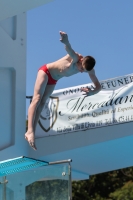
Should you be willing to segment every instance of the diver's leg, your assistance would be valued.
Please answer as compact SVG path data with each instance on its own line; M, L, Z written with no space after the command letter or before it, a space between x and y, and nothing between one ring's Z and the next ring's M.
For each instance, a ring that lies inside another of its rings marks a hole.
M48 98L49 98L53 91L55 87L55 85L47 85L44 93L40 103L37 109L34 122L34 132L36 130L36 126L38 122L40 114L41 114L41 110L42 111L45 104Z
M42 98L45 91L46 85L47 87L48 78L47 74L42 70L39 70L37 76L36 83L35 81L34 93L31 104L30 105L28 111L28 129L26 133L25 134L25 138L29 143L31 147L35 150L36 150L36 148L34 140L35 133L34 126L34 122L36 114L37 107L38 107L40 103Z

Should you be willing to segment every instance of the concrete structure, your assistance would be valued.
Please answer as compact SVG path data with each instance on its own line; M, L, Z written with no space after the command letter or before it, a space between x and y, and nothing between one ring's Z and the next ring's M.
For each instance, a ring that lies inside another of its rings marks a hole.
M28 150L28 146L24 139L24 134L26 129L25 126L25 119L26 113L25 115L26 99L25 101L26 95L26 15L25 11L30 9L44 4L49 2L51 0L46 0L20 1L12 0L14 1L6 0L0 2L0 56L1 54L0 62L0 95L1 93L0 102L0 125L1 129L0 152L0 160L5 160L9 158L13 158L22 155L27 155Z
M64 158L66 159L70 158L73 160L72 164L73 174L73 178L80 179L87 179L91 175L105 172L127 167L133 166L132 154L133 150L133 139L132 130L133 122L119 125L110 126L101 128L93 129L86 131L77 132L47 137L37 139L37 145L38 149L35 153L30 149L29 156L43 159L48 161L55 160L60 160Z
M1 57L0 62L0 92L1 96L0 107L0 125L1 129L0 152L0 160L3 160L25 154L27 151L27 145L23 140L23 135L25 131L25 107L26 85L26 14L25 13L0 21L0 53ZM0 9L1 11L1 4Z
M53 136L37 139L37 143L38 151L34 151L29 147L24 139L25 127L25 117L26 77L26 15L25 11L48 2L44 0L32 1L21 1L11 0L13 1L3 0L0 3L0 53L1 57L0 62L0 95L1 93L0 102L0 131L1 135L0 146L0 160L3 160L16 157L23 155L49 161L63 160L71 158L73 160L72 167L73 172L72 175L74 179L87 179L90 175L104 172L126 167L129 167L133 165L132 153L133 151L133 130L132 132L133 122L123 124L94 129L86 131L77 132L61 135Z
M15 0L11 0L13 1L7 0L1 0L0 3L0 21L11 17L14 16L21 14L33 8L36 8L37 7L45 4L52 1L53 0L31 0L33 1L29 0L22 0L24 1L20 0L21 1Z

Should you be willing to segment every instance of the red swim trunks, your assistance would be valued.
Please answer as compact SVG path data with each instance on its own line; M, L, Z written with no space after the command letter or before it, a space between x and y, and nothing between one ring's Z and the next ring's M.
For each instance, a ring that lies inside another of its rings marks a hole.
M53 79L46 65L43 66L39 68L39 70L43 70L47 75L48 77L48 81L47 85L55 85L57 82L57 80Z

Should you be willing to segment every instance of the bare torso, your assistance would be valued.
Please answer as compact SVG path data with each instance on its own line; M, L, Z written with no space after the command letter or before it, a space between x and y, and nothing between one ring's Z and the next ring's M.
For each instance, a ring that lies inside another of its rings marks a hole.
M47 64L47 68L49 69L50 73L53 78L53 79L58 80L63 77L67 77L75 74L79 72L77 65L77 63L74 63L72 59L69 55L67 55L62 58L52 63Z

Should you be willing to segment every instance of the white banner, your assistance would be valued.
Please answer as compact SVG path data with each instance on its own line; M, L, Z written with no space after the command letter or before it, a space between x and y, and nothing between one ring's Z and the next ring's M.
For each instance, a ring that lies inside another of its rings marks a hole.
M87 84L55 91L46 103L40 117L36 132L36 138L52 135L63 134L65 133L78 131L106 126L117 124L130 122L133 121L133 74L125 76L107 80L101 82L102 90L98 93L92 96L88 96L83 92L81 92L81 88L86 87L92 87L92 84Z

